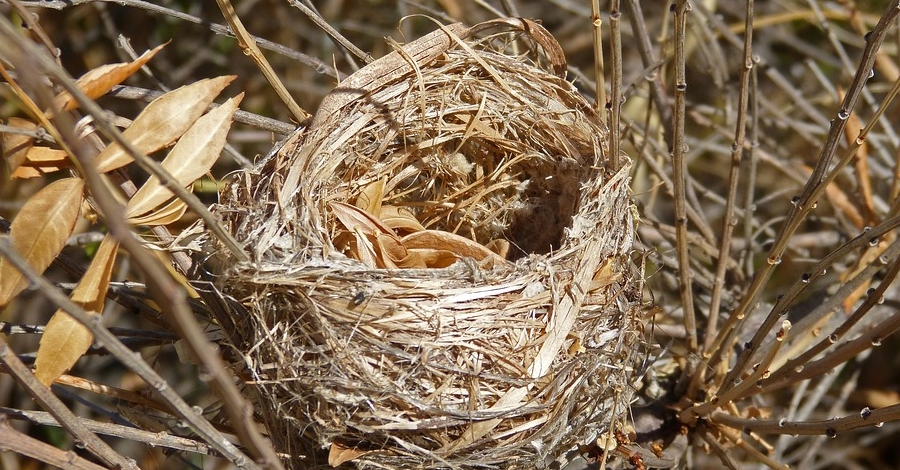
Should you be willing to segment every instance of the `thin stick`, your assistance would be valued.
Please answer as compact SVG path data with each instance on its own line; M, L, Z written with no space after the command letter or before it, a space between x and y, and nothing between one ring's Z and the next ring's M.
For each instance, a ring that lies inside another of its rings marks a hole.
M686 92L687 88L685 66L686 17L689 10L689 2L685 0L678 0L674 5L675 82L674 137L671 152L673 171L675 224L676 228L676 243L679 277L679 290L682 307L688 352L692 355L698 351L698 339L692 288L690 257L688 246L688 220L686 214L686 166L685 157L686 145L684 141Z
M710 417L711 421L734 428L766 434L805 435L825 435L831 437L836 437L838 433L860 428L877 426L885 422L900 420L900 404L896 404L874 410L864 407L859 413L839 418L822 421L789 421L785 419L775 420L759 420L751 418L742 418L723 412L716 412Z
M0 360L7 368L15 380L24 387L40 406L51 413L54 417L75 439L77 445L82 445L90 452L109 466L131 469L138 469L136 463L131 459L126 458L116 452L80 422L67 406L34 376L30 369L23 364L2 338L0 338ZM3 235L0 239L0 251L6 254L5 250L9 248L9 238Z
M216 0L226 20L231 27L240 46L246 55L250 57L257 66L278 96L286 106L294 118L299 122L306 122L311 118L311 114L304 110L298 105L257 46L255 41L245 28L229 0Z
M744 219L743 224L744 231L743 236L745 243L742 255L745 261L744 273L748 278L752 276L754 267L752 253L754 252L753 241L754 218L753 218L758 159L756 150L759 145L759 113L758 92L758 68L754 67L751 74L750 95L749 100L751 121L749 126L750 144L747 153L747 159L749 163L747 170L747 180L743 206ZM707 351L711 348L707 347Z
M856 103L873 67L877 52L884 40L888 31L900 13L900 0L893 0L876 27L869 36L859 67L838 114L838 119L833 120L827 139L820 153L816 167L800 195L795 198L796 205L792 209L788 219L782 227L767 258L767 262L756 274L738 306L720 330L720 334L712 345L715 350L711 357L710 364L717 364L725 359L724 350L729 348L752 306L756 305L763 288L768 282L778 264L790 238L805 217L812 209L815 198L824 188L825 172L829 169L843 131L846 119ZM739 374L750 359L754 343L750 342L746 352L724 380L726 384ZM836 174L840 169L835 169L832 175Z
M371 63L374 59L371 54L367 53L356 46L326 21L321 16L312 6L308 6L297 0L288 0L288 4L300 10L311 20L340 46L342 51L346 51L351 53L366 63ZM354 71L359 68L351 56L348 56L345 52L344 57Z
M95 464L69 451L65 451L54 446L38 440L19 432L10 425L7 417L0 413L0 447L5 451L10 451L19 455L23 455L58 468L64 468L74 470L105 470L106 467Z
M164 447L204 455L217 455L209 446L202 442L163 432L155 432L145 431L135 427L96 421L75 416L75 419L87 429L94 433L121 438L150 445L156 447ZM59 422L49 413L37 411L22 410L0 407L0 416L4 416L21 419L33 423L46 426L60 426Z
M209 371L216 391L224 395L223 400L238 433L248 445L269 460L269 464L278 467L280 462L269 445L269 450L255 446L260 439L255 427L247 423L246 417L252 415L252 409L242 398L221 360L197 323L186 301L186 293L171 277L158 259L149 253L131 231L123 216L123 207L110 192L93 165L89 150L85 148L85 143L73 134L74 124L69 113L58 113L55 117L55 126L60 133L61 142L70 146L83 171L83 176L112 233L146 276L148 288L158 304L171 314L182 336ZM59 307L87 326L98 340L163 396L178 414L191 424L197 432L215 446L237 466L255 469L259 467L194 411L169 387L167 383L105 328L94 324L98 321L89 316L39 276L8 247L3 247L4 255L34 283L44 282L44 295L60 294L61 299L52 299ZM4 17L0 22L0 34L10 39L6 44L12 44L17 48L11 51L18 54L17 69L25 76L40 76L34 68L35 62L45 70L55 71L58 79L85 107L92 106L97 117L103 114L96 104L79 93L72 80L32 44L22 38ZM53 100L48 89L38 86L33 90L47 106ZM135 148L117 133L120 143Z
M610 114L609 137L610 157L614 169L620 169L620 147L621 133L620 116L623 99L622 78L623 63L622 50L620 0L612 0L610 7L610 45L612 57L612 72Z
M0 253L4 256L31 281L54 306L60 308L87 327L94 336L96 341L102 343L108 351L155 389L166 402L170 405L177 415L196 431L198 435L215 448L226 458L239 467L254 470L261 469L230 442L204 418L182 399L152 367L144 361L140 355L134 353L103 325L99 317L90 315L60 291L49 281L34 271L12 248L7 236L0 236Z
M20 3L32 8L43 8L61 10L78 5L94 3L114 3L118 5L133 7L160 14L206 27L214 33L230 37L235 37L227 26L210 21L156 4L140 0L49 0L45 1L25 1ZM252 35L253 40L261 47L302 63L312 68L319 73L342 79L339 73L328 64L316 58L288 48L280 44Z
M745 25L746 34L744 39L743 56L744 66L741 71L740 86L734 136L731 153L731 165L729 174L725 210L723 215L722 228L718 256L715 267L715 278L711 295L709 316L704 337L704 350L710 349L716 334L718 325L718 319L724 285L724 280L727 270L727 261L731 260L731 245L733 232L735 225L735 209L737 202L737 192L746 132L746 122L751 74L754 65L752 57L753 5L753 0L746 0ZM701 373L694 377L702 377Z
M900 78L898 78L876 112L866 126L860 132L858 137L851 144L837 164L825 175L818 179L818 184L814 185L809 195L800 197L800 201L795 207L776 240L776 246L783 236L788 238L799 228L800 224L815 206L814 201L817 201L828 186L856 155L857 151L864 141L871 130L878 122L878 117L885 112L895 96L900 93ZM763 327L758 330L751 341L747 343L736 364L725 379L724 388L728 386L752 358L762 340L771 330L775 323L775 319L767 319ZM782 245L782 252L788 242L784 241ZM879 225L888 225L890 219ZM774 266L770 256L768 264Z
M663 129L666 141L671 142L674 138L674 127L671 107L658 71L659 60L654 56L649 35L647 30L639 0L626 0L625 5L634 36L637 40L637 49L645 68L652 68L652 74L647 76L651 98L656 106Z
M602 46L602 19L600 15L599 4L599 0L591 0L591 11L593 43L595 81L595 106L600 117L601 123L607 124L607 115L604 111L607 101L605 86L605 70Z
M753 69L752 50L753 0L747 0L745 15L746 33L743 46L743 56L744 66L742 70L734 137L731 152L731 164L728 179L727 193L722 223L721 235L716 262L709 311L704 338L704 350L709 351L716 335L722 296L725 284L725 277L731 257L732 236L735 224L735 209L737 202L737 194L746 129L746 120L748 104L750 77ZM687 392L689 396L694 395L705 377L706 368L701 367L693 377Z

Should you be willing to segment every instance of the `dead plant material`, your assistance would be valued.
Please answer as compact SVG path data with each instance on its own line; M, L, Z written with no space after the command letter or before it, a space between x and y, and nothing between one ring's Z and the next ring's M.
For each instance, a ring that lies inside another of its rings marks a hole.
M442 28L362 68L333 91L310 122L254 170L240 173L224 194L217 213L250 253L253 262L239 263L222 250L225 269L218 282L225 293L239 300L249 313L222 323L235 325L229 336L243 361L238 371L257 392L260 409L278 451L291 455L297 468L350 462L364 468L540 468L581 443L594 443L599 433L621 425L627 413L637 348L643 337L639 308L642 274L631 260L635 220L629 185L629 163L614 168L607 154L608 134L594 110L563 77L565 65L559 45L542 27L528 20L504 19L465 28L458 24Z

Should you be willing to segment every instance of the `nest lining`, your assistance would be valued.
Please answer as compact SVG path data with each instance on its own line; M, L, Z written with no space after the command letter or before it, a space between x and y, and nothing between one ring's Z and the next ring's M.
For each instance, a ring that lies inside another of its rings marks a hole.
M345 463L382 468L537 468L623 419L630 394L628 382L642 326L638 313L641 276L630 260L634 221L628 185L628 166L613 169L605 156L607 133L588 104L568 82L519 58L498 53L473 40L459 50L447 33L436 54L418 40L372 65L394 62L400 73L376 87L356 89L352 77L333 92L343 104L333 113L325 103L313 121L260 167L239 176L224 195L219 212L228 228L252 250L255 262L233 266L220 277L223 291L243 302L250 314L234 320L231 341L240 354L275 446L302 466ZM334 204L352 204L377 182L383 182L383 203L405 208L427 229L460 235L485 246L500 238L514 247L507 260L488 266L461 255L449 267L425 269L383 269L363 264L336 241L348 230L334 215ZM504 26L536 36L544 49L556 50L527 20L507 20Z

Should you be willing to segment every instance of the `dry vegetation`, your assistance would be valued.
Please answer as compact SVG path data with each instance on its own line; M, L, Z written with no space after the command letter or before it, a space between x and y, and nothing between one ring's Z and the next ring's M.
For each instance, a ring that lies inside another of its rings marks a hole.
M392 468L703 468L896 468L900 391L898 355L900 243L900 110L892 100L900 87L898 2L738 1L599 1L593 23L590 1L234 1L186 2L0 1L0 125L4 163L0 172L0 450L0 468L187 468L357 466ZM437 23L473 26L508 16L535 19L547 30L518 20L501 20L502 29L450 27L465 43L435 29Z

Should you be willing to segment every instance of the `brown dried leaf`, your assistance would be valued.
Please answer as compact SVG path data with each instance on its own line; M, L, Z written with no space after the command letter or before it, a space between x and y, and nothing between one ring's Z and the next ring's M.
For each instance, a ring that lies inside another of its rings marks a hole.
M510 247L510 241L503 239L494 239L489 242L485 245L489 250L495 253L502 258L506 259L509 253Z
M225 144L232 118L243 96L243 92L219 106L197 120L172 149L161 164L173 177L177 185L186 186L207 173L218 158ZM129 219L147 215L175 195L170 190L164 187L156 176L152 176L134 195L128 203L125 210L125 217Z
M444 268L449 266L456 262L458 258L454 253L449 251L429 248L421 248L411 249L407 248L408 254L407 258L398 263L398 266L404 268Z
M377 232L372 236L375 242L374 244L377 249L376 253L378 254L381 261L379 268L395 269L399 266L397 263L407 258L409 254L407 250L396 236L384 235Z
M136 72L154 57L156 53L168 44L168 42L147 51L131 63L120 63L103 65L87 72L76 81L78 88L92 100L105 94L113 87L121 83ZM78 102L66 91L56 96L53 101L53 110L71 110L78 107Z
M27 201L11 224L10 235L13 247L37 272L42 273L59 253L73 230L80 211L84 182L79 178L66 178L52 183L38 192ZM4 258L0 258L0 306L4 305L29 284L22 274Z
M389 205L385 205L381 207L380 220L388 227L396 231L413 232L424 231L425 229L412 212L407 209L401 207Z
M400 240L394 231L375 216L355 206L349 204L338 202L329 203L329 205L338 220L347 230L352 232L358 230L367 235L372 235L378 233L390 236L398 240Z
M87 328L62 310L58 310L48 323L41 339L35 362L35 375L44 385L49 386L62 374L69 370L87 350L93 341L93 336ZM74 302L81 305L86 311L99 316L104 304L119 244L108 235L102 242L88 269L70 296Z
M32 146L34 142L32 137L26 135L10 133L3 133L0 137L0 150L9 172L12 173L25 161L27 153ZM18 128L29 131L33 131L37 129L37 124L25 119L16 117L12 117L4 122L0 121L7 126Z
M334 441L330 448L328 458L328 464L333 467L337 467L344 463L351 461L371 451L362 450L356 447L349 447Z
M378 257L375 247L368 238L366 234L362 233L362 229L357 226L352 232L355 238L355 245L351 245L350 250L350 255L353 256L367 266L374 269L383 266L379 266Z
M209 79L205 79L169 92L150 103L123 133L124 137L129 140L142 152L151 153L171 143L187 131L207 109L214 98L237 77L230 75ZM98 171L107 172L128 164L132 159L126 150L117 144L111 144L96 157Z
M356 200L355 207L359 208L371 214L376 217L381 217L382 204L386 182L385 177L366 186Z
M32 147L28 151L25 157L25 161L12 173L12 177L17 178L31 178L40 176L58 171L64 168L71 168L73 165L66 152L59 149L54 149L47 147Z
M183 201L179 199L171 200L166 206L142 216L128 219L128 222L133 225L158 226L168 225L177 221L184 215L187 209L187 204Z
M503 264L507 261L484 246L470 239L448 232L433 230L426 230L407 235L401 239L407 249L429 249L449 251L458 258L469 257L481 262L485 262L488 269L497 264Z

